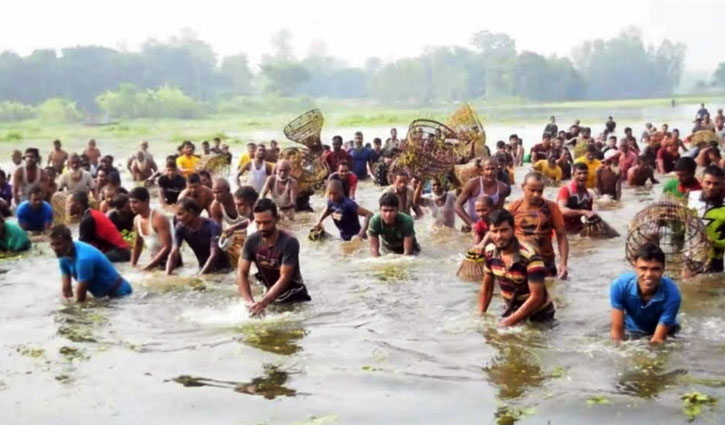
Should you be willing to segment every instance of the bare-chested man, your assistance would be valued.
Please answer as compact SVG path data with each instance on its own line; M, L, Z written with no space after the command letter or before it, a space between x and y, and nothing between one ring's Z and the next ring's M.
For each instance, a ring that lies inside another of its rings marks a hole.
M296 200L298 191L298 184L296 180L290 176L291 168L291 163L287 160L280 160L277 165L276 174L269 177L261 191L261 197L264 198L269 194L271 198L277 206L278 210L288 218L293 220L295 209Z
M619 200L621 196L621 184L620 171L618 164L619 152L615 150L608 150L605 154L601 167L596 171L597 177L596 190L601 197L606 195L610 197L614 200Z
M630 187L640 187L645 185L648 180L650 180L652 184L656 184L660 182L654 178L654 170L646 157L643 155L638 157L636 165L628 170L627 181L627 185Z
M45 184L47 177L45 170L38 166L40 159L40 155L37 148L28 148L25 152L25 165L18 167L13 174L12 188L14 202L18 205L29 198L30 191L35 187L41 187L45 191Z
M214 198L212 190L202 184L200 176L196 173L191 173L187 179L186 184L186 189L180 193L178 199L180 200L186 197L193 198L201 210L206 210L208 215L211 216L210 208Z
M99 165L99 161L102 155L99 149L97 148L95 139L89 139L87 146L83 153L87 156L90 163L93 169Z
M236 225L247 218L241 216L238 212L235 205L234 198L231 192L229 182L223 178L214 179L212 188L213 200L210 207L210 217L214 220L221 226L223 230Z
M483 176L469 180L464 186L460 194L456 200L455 206L456 212L465 223L466 230L470 230L478 220L478 216L475 211L475 200L482 195L488 195L493 201L496 209L502 208L506 198L510 195L511 191L510 186L496 179L497 169L497 165L494 159L489 157L482 163L483 172ZM467 208L463 207L467 204Z
M56 139L53 143L53 149L50 153L48 157L47 165L53 167L58 175L62 173L67 161L69 157L69 154L61 148L61 141Z
M133 181L145 181L157 172L157 167L153 160L148 158L143 151L139 150L136 153L130 164L129 169L133 177Z

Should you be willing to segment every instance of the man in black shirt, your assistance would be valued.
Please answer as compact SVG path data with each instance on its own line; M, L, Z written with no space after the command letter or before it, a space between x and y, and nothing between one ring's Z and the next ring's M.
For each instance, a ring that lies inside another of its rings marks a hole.
M166 165L166 173L158 178L159 194L160 202L163 207L172 206L177 202L179 195L186 187L186 179L179 174L175 160L167 160Z

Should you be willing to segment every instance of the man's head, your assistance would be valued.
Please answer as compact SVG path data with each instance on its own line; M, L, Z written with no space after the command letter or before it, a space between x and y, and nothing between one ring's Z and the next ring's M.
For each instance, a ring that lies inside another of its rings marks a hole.
M149 209L150 195L148 190L144 187L136 187L130 191L128 196L129 200L129 204L131 209L134 214L146 213Z
M276 173L277 180L280 182L287 182L290 176L291 168L291 163L287 160L282 160L278 162Z
M201 145L203 154L208 155L210 152L210 145L208 141L206 140L204 140Z
M577 186L582 187L586 187L586 183L588 178L589 169L587 165L583 163L575 163L573 166L573 176L574 180L577 184Z
M259 195L255 189L251 186L241 186L234 192L234 201L235 207L239 215L243 217L250 217L254 206L258 199Z
M490 213L494 210L495 206L493 200L490 196L486 195L482 195L475 199L474 207L475 211L479 218L485 221L488 221L488 217Z
M74 153L70 155L69 160L69 166L71 170L76 171L80 169L81 165L81 159L79 155L75 153Z
M496 143L496 147L497 151L502 152L503 152L506 147L506 143L504 141L500 140Z
M373 141L373 146L376 151L380 151L382 147L382 140L379 138L374 138Z
M647 243L640 248L635 255L635 259L634 268L637 275L640 291L645 294L651 294L655 292L664 273L665 265L665 255L661 249L655 244L651 243Z
M90 139L87 144L89 148L94 148L96 147L96 143L95 139Z
M46 174L48 182L55 183L56 178L57 176L57 172L55 168L51 166L47 166L49 167L45 167Z
M43 189L37 186L31 189L29 196L29 203L32 209L36 211L40 210L42 208L44 201L45 193Z
M626 136L631 136L632 134L632 129L629 127L625 127L624 132Z
M597 150L596 146L592 145L588 145L587 152L585 156L587 160L587 161L591 162L595 160L596 158Z
M53 141L53 145L55 150L60 150L61 148L61 141L57 139Z
M204 169L203 169L198 172L201 182L202 185L211 188L213 183L212 180L211 174L208 170Z
M395 190L399 193L403 193L407 190L407 186L409 181L409 176L405 171L400 170L396 174L394 182Z
M431 179L431 183L432 193L435 195L440 196L444 194L445 192L441 181L440 178L435 177Z
M547 163L550 169L551 168L555 168L557 165L556 160L557 162L558 158L555 152L553 152L548 155L547 156Z
M715 202L722 201L725 194L725 173L722 168L715 165L710 165L705 168L701 185L702 185L703 198L711 202Z
M247 150L248 156L251 158L255 158L256 144L252 142L249 143L247 143Z
M58 258L65 257L71 257L73 252L73 242L71 230L63 224L52 227L49 237L51 249L52 249Z
M677 177L679 182L683 184L687 184L691 183L694 179L696 169L697 165L694 159L687 157L680 157L676 162L674 167L674 171Z
M149 143L147 141L143 140L139 142L139 150L143 152L145 152L147 151L149 147Z
M188 197L184 197L178 201L176 214L175 214L177 221L184 225L188 225L192 224L195 219L198 218L201 212L201 208L195 199Z
M391 193L386 193L381 196L379 202L380 210L380 214L383 222L387 225L392 225L395 223L398 211L400 207L398 198L395 194Z
M497 160L493 157L489 157L484 160L481 166L482 168L482 178L488 182L495 180L498 172L498 165Z
M279 219L277 207L271 199L265 198L258 200L254 206L254 220L256 224L258 233L264 238L271 238L277 231L276 225Z
M12 161L15 165L19 165L22 161L23 160L23 156L22 152L18 150L14 150L11 155L11 159Z
M337 179L332 179L328 181L326 189L327 189L327 196L330 201L338 203L341 202L344 198L343 186L341 181Z
M79 215L86 211L89 207L89 202L87 193L83 191L77 191L72 194L68 203L69 210L71 215Z
M539 206L543 201L544 182L542 176L537 172L530 172L525 177L522 186L524 199L530 206Z
M212 190L213 196L216 201L221 203L230 196L230 186L228 181L224 178L218 178L213 181Z
M617 149L617 137L615 136L609 136L607 140L607 145L611 148Z
M214 137L213 140L214 146L218 148L221 144L221 139L218 137Z
M488 217L489 219L489 234L493 243L497 249L502 250L508 249L516 239L514 235L514 217L508 210L502 209L493 211Z
M552 124L555 123L556 119L555 121L555 116L551 116L550 119L550 121Z
M168 178L172 178L178 173L176 161L173 159L167 159L166 164L166 168L165 173Z
M182 154L186 156L192 156L195 150L195 146L192 142L187 140L182 143Z
M349 164L346 160L343 160L339 162L337 171L339 175L343 180L347 180L351 174L351 172Z
M129 195L125 193L116 193L111 199L109 203L111 207L117 210L117 211L132 212L132 210L130 207Z
M363 146L363 133L360 131L356 131L354 135L354 139L355 145L358 149L359 148Z
M186 183L186 188L187 192L190 197L196 197L199 192L202 185L200 176L197 173L193 173L188 176Z
M395 139L396 137L397 139L397 130L396 128L392 128L390 131L391 138Z
M551 145L552 141L552 135L548 132L544 132L542 139L542 144L544 147L548 149Z
M332 138L332 144L333 150L337 152L341 150L343 145L343 140L341 136L337 135Z
M26 165L32 167L36 166L40 157L39 150L36 148L28 148L25 152L25 159Z

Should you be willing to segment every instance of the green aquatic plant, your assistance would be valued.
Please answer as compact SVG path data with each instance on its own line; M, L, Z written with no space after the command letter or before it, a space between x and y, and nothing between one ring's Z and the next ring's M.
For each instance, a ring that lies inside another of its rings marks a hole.
M595 396L591 397L586 400L586 404L590 406L596 405L611 404L612 404L610 400L603 396Z
M520 420L535 413L535 409L531 407L527 407L519 408L507 406L502 406L497 409L494 415L496 425L513 425Z
M683 411L687 416L689 421L692 421L700 415L703 407L715 404L718 400L708 395L694 391L686 394L680 397L683 402Z
M16 348L16 352L24 356L35 358L39 358L43 356L45 352L45 350L41 348L30 347L23 345L21 345Z
M84 354L82 350L72 347L64 346L59 349L59 353L67 360L71 362L75 360L86 360L90 358L90 357Z
M410 276L408 270L399 264L387 264L374 271L374 278L381 282L388 283L392 283L409 280Z

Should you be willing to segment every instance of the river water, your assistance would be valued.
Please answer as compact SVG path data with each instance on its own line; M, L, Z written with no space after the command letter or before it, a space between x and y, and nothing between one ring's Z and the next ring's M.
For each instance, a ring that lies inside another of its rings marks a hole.
M47 244L37 244L28 255L0 262L0 293L4 302L0 311L0 411L11 424L146 423L209 423L258 424L487 424L579 424L583 423L656 424L688 423L680 396L695 391L721 399L725 396L725 291L722 276L701 277L680 283L684 299L680 316L683 332L660 348L652 349L643 341L629 341L618 347L609 342L609 283L629 267L624 258L624 237L599 242L571 236L570 279L547 282L557 306L557 320L553 326L536 327L529 325L506 330L495 327L501 301L495 297L487 317L474 314L478 285L457 280L455 273L471 236L444 229L432 229L429 216L415 223L422 253L413 259L394 256L371 259L366 246L354 247L334 239L313 243L305 237L316 216L300 214L292 227L301 242L301 268L313 301L291 309L271 311L262 319L249 319L236 292L233 274L196 279L193 256L186 251L187 265L179 277L140 273L123 264L119 270L134 284L134 295L124 300L93 301L82 307L61 302L58 265ZM660 186L649 190L625 190L622 202L601 209L601 216L624 236L632 216L659 195ZM533 142L542 125L513 126L493 123L486 126L490 141L517 132ZM629 112L637 136L646 117L661 115L686 129L692 108L674 112ZM703 407L697 422L718 424L725 423L722 402ZM382 189L363 182L358 191L359 203L373 210ZM103 140L100 148L124 157L130 152L125 141ZM165 154L162 144L151 145L157 158ZM320 212L324 201L316 195L312 205ZM356 129L332 129L349 137ZM373 128L364 130L367 135L386 134ZM555 189L548 188L545 195L554 200ZM515 187L511 200L520 197L520 187ZM328 232L337 235L332 223L327 223ZM277 130L251 136L278 135ZM518 183L527 170L517 170Z

